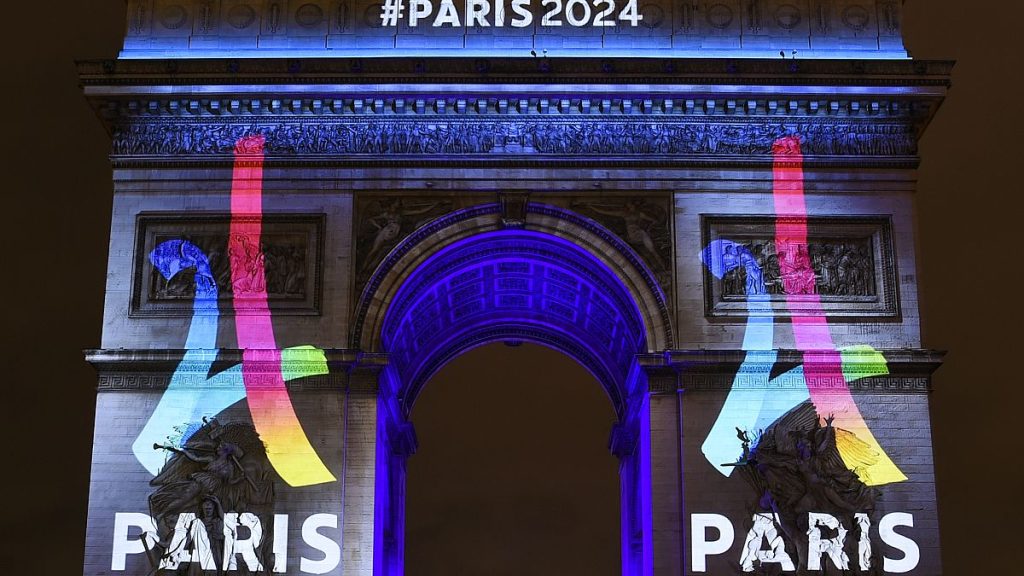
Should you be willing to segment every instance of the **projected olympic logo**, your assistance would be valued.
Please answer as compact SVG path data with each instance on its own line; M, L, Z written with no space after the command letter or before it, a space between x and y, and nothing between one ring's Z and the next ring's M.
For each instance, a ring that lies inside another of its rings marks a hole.
M736 438L736 430L755 432L766 428L790 410L809 399L820 417L833 418L834 427L847 432L837 436L837 447L845 465L870 487L907 480L878 443L862 416L846 384L861 378L888 374L887 362L882 355L869 346L860 346L839 350L835 347L815 284L815 275L807 249L807 210L804 196L802 155L799 136L780 138L774 145L773 193L776 222L776 236L787 306L796 309L798 299L803 312L791 319L797 349L805 354L803 364L775 378L760 367L775 364L779 353L774 348L774 317L761 270L752 254L740 244L727 240L714 241L701 252L701 259L715 277L720 278L738 268L744 269L748 317L743 346L746 356L734 379L734 385L702 449L708 461L727 477L735 468L720 465L736 461L742 450ZM756 386L740 388L740 380L758 382Z
M233 286L244 285L247 313L236 315L236 335L239 348L243 350L243 362L210 377L197 385L189 379L197 371L208 375L218 354L216 343L218 322L217 289L207 255L187 240L171 240L158 245L149 256L154 268L168 280L185 270L194 270L195 295L193 302L193 315L185 344L186 352L154 413L133 445L133 452L140 463L155 476L163 465L163 457L154 450L154 444L162 445L170 439L179 447L183 446L204 419L213 417L242 399L247 401L253 424L266 446L268 458L282 479L291 486L304 486L336 481L312 447L296 415L285 385L285 381L329 373L323 350L309 346L281 350L277 347L267 298L265 260L261 246L264 137L253 136L240 139L236 146L231 196L231 218L228 249ZM189 422L193 428L180 432L182 422ZM233 296L233 305L237 308L237 291ZM300 366L299 371L290 370L290 366Z

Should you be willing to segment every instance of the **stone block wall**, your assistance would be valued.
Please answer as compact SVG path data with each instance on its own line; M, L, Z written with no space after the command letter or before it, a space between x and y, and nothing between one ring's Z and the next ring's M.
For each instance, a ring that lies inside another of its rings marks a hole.
M692 0L685 2L642 0L634 5L639 18L636 27L618 18L627 3L588 3L590 18L580 21L585 9L575 6L572 20L566 13L568 5L532 2L522 4L532 20L525 27L511 22L524 20L508 1L488 3L487 26L466 26L465 5L455 2L460 26L433 26L434 17L441 12L441 1L432 1L430 15L412 26L408 17L414 6L404 1L402 16L391 25L381 26L381 3L368 0L265 1L245 0L131 0L128 4L127 30L121 58L215 54L260 55L279 53L302 55L379 55L385 50L399 50L409 54L523 56L546 50L551 56L583 54L587 51L620 55L694 56L700 54L746 53L770 58L780 50L797 51L800 57L834 57L845 54L857 57L906 57L902 42L902 2L895 0ZM594 25L595 18L608 7L607 25ZM495 17L499 5L505 8L502 26Z

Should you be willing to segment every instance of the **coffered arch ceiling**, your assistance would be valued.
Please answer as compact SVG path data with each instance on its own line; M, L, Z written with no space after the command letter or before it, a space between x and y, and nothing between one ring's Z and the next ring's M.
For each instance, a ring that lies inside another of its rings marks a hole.
M371 351L388 352L394 391L407 414L421 388L445 364L467 350L496 341L536 343L563 352L588 369L603 386L618 414L623 415L637 354L667 349L671 342L664 296L634 253L593 222L551 207L530 205L524 227L503 228L497 209L471 208L462 222L435 223L420 242L408 238L384 263L365 293L359 323Z

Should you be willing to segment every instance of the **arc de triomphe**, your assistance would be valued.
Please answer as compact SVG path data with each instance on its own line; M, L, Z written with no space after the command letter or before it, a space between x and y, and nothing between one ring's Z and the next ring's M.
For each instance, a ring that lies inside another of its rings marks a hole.
M79 63L82 89L113 138L114 197L102 347L86 354L99 376L85 574L259 573L393 575L403 573L405 465L417 444L408 416L420 390L443 365L471 348L495 341L540 343L576 359L602 385L618 417L608 445L621 462L621 554L623 575L771 573L937 574L941 573L927 393L942 356L920 346L913 203L918 139L945 97L952 64L910 59L902 46L899 0L568 1L552 0L129 0L125 43L119 59Z

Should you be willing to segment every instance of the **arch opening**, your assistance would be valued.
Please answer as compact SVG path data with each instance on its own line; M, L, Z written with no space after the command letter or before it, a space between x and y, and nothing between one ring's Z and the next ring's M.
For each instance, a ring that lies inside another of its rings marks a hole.
M375 529L375 574L404 574L404 511L406 460L417 448L409 417L424 385L447 364L468 351L494 342L530 342L558 351L585 368L601 386L614 411L615 420L608 446L619 459L622 575L648 574L651 568L650 464L644 439L647 376L638 359L643 355L668 349L673 341L664 297L650 273L631 249L598 224L562 209L530 203L523 227L505 227L496 204L481 206L454 213L424 227L393 250L378 269L363 295L353 333L354 344L387 354L388 362L379 379Z
M565 354L527 343L512 348L495 342L463 353L430 379L411 414L421 446L415 456L408 461L407 518L405 541L406 572L409 576L459 573L472 574L575 573L607 576L618 573L619 496L617 459L605 450L606 433L616 416L593 376Z

